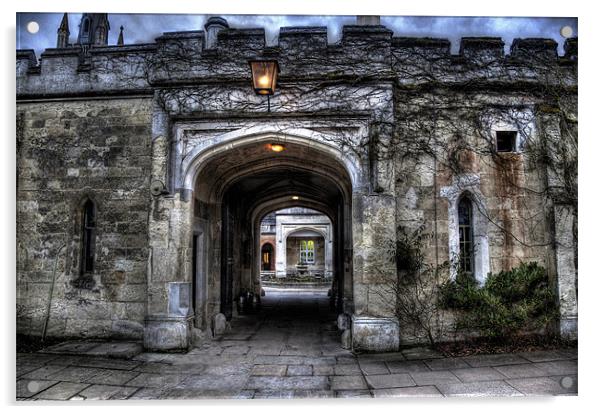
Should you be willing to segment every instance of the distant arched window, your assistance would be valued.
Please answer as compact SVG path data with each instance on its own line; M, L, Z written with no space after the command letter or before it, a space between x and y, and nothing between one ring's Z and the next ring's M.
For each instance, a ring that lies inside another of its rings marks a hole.
M82 214L83 214L82 221L82 248L80 268L80 273L82 274L92 273L94 269L94 256L95 244L96 222L96 211L94 203L89 199L84 203Z
M473 216L473 210L471 200L464 194L460 199L458 205L459 244L459 271L472 275L474 274L474 239Z
M87 18L85 19L83 25L84 23L83 31L84 33L88 33L89 31L89 19Z

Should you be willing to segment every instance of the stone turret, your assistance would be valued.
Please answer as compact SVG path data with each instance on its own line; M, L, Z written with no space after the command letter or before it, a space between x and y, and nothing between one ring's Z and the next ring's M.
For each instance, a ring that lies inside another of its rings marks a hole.
M80 22L77 44L84 46L89 46L93 45L98 46L103 46L108 44L108 33L110 29L110 26L107 13L84 13Z
M70 33L68 23L68 17L67 13L64 13L61 23L57 31L57 48L65 48L69 46L69 37Z
M224 18L218 17L210 17L207 21L205 25L206 36L206 48L210 49L214 48L217 42L217 36L219 32L230 27L227 22Z

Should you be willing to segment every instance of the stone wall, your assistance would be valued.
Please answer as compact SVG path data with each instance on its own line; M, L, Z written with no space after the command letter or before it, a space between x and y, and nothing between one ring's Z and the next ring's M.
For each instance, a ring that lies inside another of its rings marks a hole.
M17 165L17 329L20 334L42 335L50 291L55 280L47 335L52 336L141 338L146 310L147 295L148 221L149 201L151 104L149 98L19 103L17 107L18 120ZM82 226L82 205L89 197L96 205L96 225L94 271L91 275L82 275L80 269Z

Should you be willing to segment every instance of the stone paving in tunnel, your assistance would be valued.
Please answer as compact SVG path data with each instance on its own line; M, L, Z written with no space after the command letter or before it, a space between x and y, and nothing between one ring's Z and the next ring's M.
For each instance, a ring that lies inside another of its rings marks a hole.
M324 291L267 289L259 314L239 316L232 320L232 329L217 340L210 340L186 353L174 354L143 352L130 359L115 359L95 355L19 354L17 358L17 400L152 399L254 398L390 397L493 396L555 395L577 394L577 349L542 351L517 354L479 355L460 358L446 358L426 348L414 348L392 353L354 355L340 346L340 334L335 325L335 314L330 311L328 297Z

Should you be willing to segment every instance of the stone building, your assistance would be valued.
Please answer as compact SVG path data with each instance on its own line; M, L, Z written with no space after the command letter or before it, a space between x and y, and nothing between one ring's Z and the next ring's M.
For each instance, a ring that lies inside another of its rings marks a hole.
M210 337L212 321L217 314L232 318L238 293L244 290L260 293L260 219L270 212L298 206L319 211L331 221L333 296L343 329L350 329L353 349L392 350L411 340L386 306L397 299L383 292L383 286L397 277L396 242L420 226L433 235L424 252L433 265L451 260L483 282L489 273L511 268L523 261L537 261L547 268L558 297L560 313L557 329L567 338L577 335L576 174L577 38L566 39L563 57L551 39L515 39L507 56L501 38L462 38L459 55L452 54L447 39L396 37L376 19L343 28L340 42L328 44L326 27L281 27L277 46L266 46L264 29L231 29L223 18L210 18L202 30L165 33L150 44L107 45L108 18L86 13L76 43L68 42L68 26L57 32L57 48L45 50L38 59L33 50L17 50L17 329L20 334L72 337L104 337L142 339L149 350L187 349L194 338ZM280 71L274 95L268 98L253 91L249 60L277 61Z
M320 279L332 279L332 226L329 217L317 211L301 207L292 207L271 213L261 221L261 231L260 242L262 259L261 260L261 272L273 272L273 275L279 278L284 278L288 276L304 276ZM293 201L299 200L299 196L292 196Z

